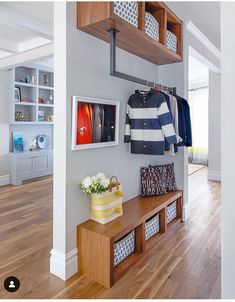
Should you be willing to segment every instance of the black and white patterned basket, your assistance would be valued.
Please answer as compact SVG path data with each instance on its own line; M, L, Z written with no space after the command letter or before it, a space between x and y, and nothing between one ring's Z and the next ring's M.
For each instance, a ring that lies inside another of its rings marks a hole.
M173 50L171 51L177 52L177 38L172 32L168 31L167 32L167 39L166 44L167 48Z
M170 204L167 208L167 224L169 223L177 217L176 201L174 201L174 202Z
M136 1L114 1L113 4L114 14L115 14L127 21L129 23L136 27L138 27L138 2Z
M134 230L131 232L126 236L120 240L114 243L114 266L116 266L120 263L131 254L135 251L135 232Z
M159 222L159 214L156 215L145 223L145 240L147 240L151 238L153 236L158 233L160 229Z
M159 41L159 25L158 21L150 14L151 13L145 12L145 33L155 40L158 41Z

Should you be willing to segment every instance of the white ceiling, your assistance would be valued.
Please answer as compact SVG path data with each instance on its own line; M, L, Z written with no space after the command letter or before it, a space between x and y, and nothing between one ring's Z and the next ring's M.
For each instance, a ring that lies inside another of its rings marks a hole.
M0 1L0 59L24 51L47 44L52 42L53 38L53 2L12 2Z
M43 2L37 1L29 2L20 1L18 2L4 2L4 4L8 7L24 14L24 15L28 15L34 18L40 19L42 21L52 25L53 23L53 2Z
M20 43L31 39L36 37L36 35L20 29L11 28L13 27L7 25L1 24L1 20L0 22L0 36L2 39L10 41L16 43Z
M202 82L208 81L209 71L208 67L206 66L195 58L191 56L189 56L189 83Z
M171 2L166 2L172 9L177 14L183 19L188 21L191 20L203 33L219 50L220 48L220 2L212 1L211 2L207 1L188 1L184 2L180 1Z

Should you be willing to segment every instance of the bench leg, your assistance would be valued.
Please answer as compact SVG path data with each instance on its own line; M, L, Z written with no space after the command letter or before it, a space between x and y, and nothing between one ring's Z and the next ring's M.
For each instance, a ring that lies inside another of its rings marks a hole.
M135 230L135 240L136 252L137 252L141 253L145 251L145 223L143 223L139 225Z
M166 213L166 208L163 208L160 212L160 231L161 233L165 233L167 229Z

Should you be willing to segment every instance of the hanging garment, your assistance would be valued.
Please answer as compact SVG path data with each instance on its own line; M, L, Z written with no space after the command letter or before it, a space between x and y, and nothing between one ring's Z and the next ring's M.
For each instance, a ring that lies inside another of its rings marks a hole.
M169 148L166 144L165 155L169 155L174 156L174 154L178 152L178 149L177 144L181 142L182 142L182 139L179 134L178 116L178 106L176 97L168 93L165 94L169 97L170 106L173 118L173 123L176 134L177 142L178 143L174 145L171 145Z
M102 141L106 142L109 141L114 141L115 139L115 106L104 106L104 119L103 136Z
M178 107L179 121L179 134L182 139L182 142L179 143L178 146L182 146L191 147L192 145L192 132L191 127L190 108L188 102L184 99L182 97L176 96L177 100Z
M92 123L93 125L92 140L93 143L98 143L102 141L103 130L104 122L104 109L103 105L98 104L94 104L93 109L93 116Z
M171 116L165 98L162 94L150 90L149 92L144 94L137 92L130 96L127 106L125 133L124 142L128 143L131 142L131 153L139 154L160 155L164 155L165 147L165 139L170 144L176 143L176 136Z
M77 144L88 144L92 143L92 105L87 103L78 103L77 114Z

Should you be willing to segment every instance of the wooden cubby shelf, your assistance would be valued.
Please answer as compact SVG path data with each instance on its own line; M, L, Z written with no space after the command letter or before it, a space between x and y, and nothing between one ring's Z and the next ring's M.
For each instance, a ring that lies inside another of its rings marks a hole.
M117 29L117 46L122 49L127 51L157 65L163 65L182 61L182 22L164 2L138 2L138 28L137 28L118 16L113 11L113 2L86 2L77 2L77 27L81 30L105 41L110 42L110 35L109 31L112 29ZM145 34L145 12L150 12L159 23L159 34L160 38L159 42ZM177 51L176 53L166 47L166 40L167 30L171 31L177 38Z
M79 259L78 264L79 274L88 276L95 281L108 288L110 287L119 279L150 249L152 245L156 245L165 233L174 226L181 222L182 212L182 191L178 190L161 196L151 197L136 197L123 204L124 215L105 225L89 220L77 226L77 239L78 255ZM114 244L135 229L135 251L114 268ZM145 224L147 220L157 214L159 212L159 232L148 240L145 240ZM167 207L174 202L176 200L176 218L167 225Z

